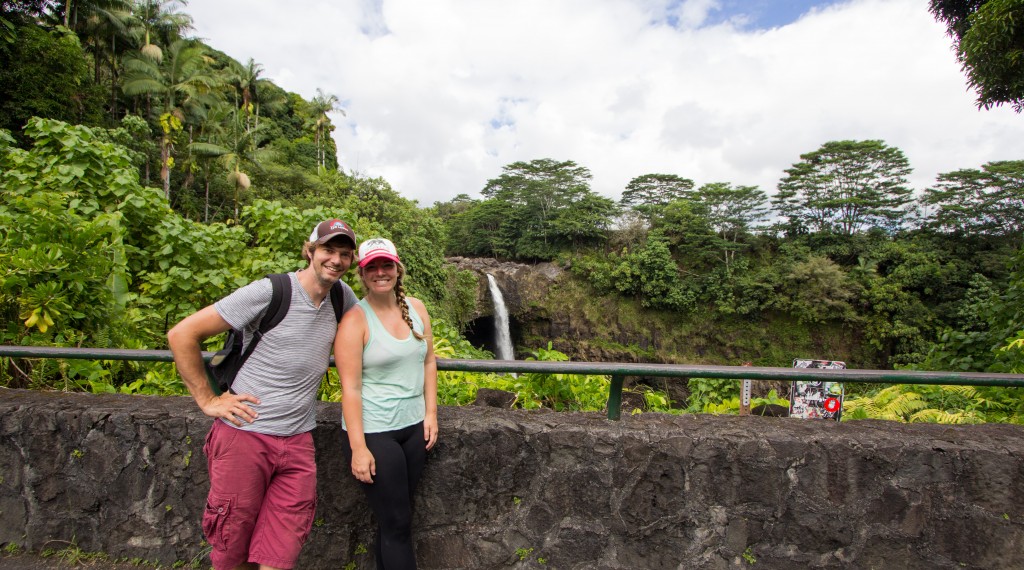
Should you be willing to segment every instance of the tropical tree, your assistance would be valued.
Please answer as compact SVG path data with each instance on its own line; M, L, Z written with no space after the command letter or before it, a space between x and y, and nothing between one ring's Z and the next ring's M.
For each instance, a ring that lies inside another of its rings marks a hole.
M580 247L596 245L607 240L611 225L611 221L619 210L615 202L610 199L591 193L587 193L568 207L561 209L551 223L553 235L570 243L574 251L578 251Z
M488 181L482 192L484 197L507 203L511 209L511 218L505 227L508 232L503 238L514 244L514 256L525 259L551 259L562 247L569 247L581 237L570 209L579 208L590 217L588 222L605 229L611 225L610 215L614 215L614 205L597 200L589 185L592 176L589 170L571 161L558 161L551 159L538 159L528 162L517 162L504 166L502 175ZM591 231L587 241L591 241L598 235ZM559 226L559 219L564 216L563 223Z
M229 60L227 71L228 81L235 89L236 105L240 108L245 119L246 128L250 129L255 122L256 112L256 103L259 99L258 86L260 82L260 77L264 70L263 66L250 58L247 63L243 65L234 60Z
M978 107L987 109L1007 103L1012 105L1016 112L1024 111L1024 16L1024 0L930 0L930 10L937 20L946 24L948 33L953 39L957 57L972 89L976 90Z
M114 85L119 49L123 52L128 43L131 26L135 21L131 13L132 6L129 0L68 0L63 6L63 26L72 30L78 35L83 46L93 57L94 82L101 83L101 72L106 62L110 85Z
M175 140L187 119L201 117L208 107L217 102L217 90L221 84L210 66L203 46L197 42L177 40L168 47L168 57L161 62L145 57L135 57L124 62L127 73L122 89L128 96L143 95L154 97L158 106L157 117L160 130L161 174L165 196L170 201L170 171L174 164L173 153Z
M184 33L192 28L192 17L179 9L187 4L185 0L136 0L133 12L138 23L140 51L142 55L157 62L161 62L163 55L163 50L159 45L168 46L181 39Z
M733 261L737 250L741 248L740 240L742 236L749 234L755 226L764 222L768 215L768 199L764 192L755 186L743 186L733 187L730 183L722 183L704 184L695 194L695 200L701 204L711 226L718 235L723 259L727 273Z
M625 208L630 208L640 214L649 224L653 217L666 205L676 200L689 197L694 187L694 181L676 175L668 174L646 174L634 178L628 183L620 199L620 205Z
M321 171L326 168L327 161L326 156L327 147L326 140L333 128L327 113L338 110L344 117L345 111L338 106L340 100L336 95L324 93L322 89L317 88L317 92L311 102L311 108L312 120L315 131L315 139L318 167Z
M485 256L496 258L505 258L513 256L515 235L511 227L513 205L507 201L494 199L474 201L465 209L452 215L448 221L449 235L447 253L454 255Z
M77 123L98 124L103 122L103 92L92 81L87 58L77 37L69 31L58 29L50 31L33 23L27 23L17 28L19 40L13 43L0 42L0 127L19 133L31 116L50 117Z
M716 265L721 244L714 229L711 225L706 206L697 200L684 198L671 202L662 209L662 214L654 221L653 230L671 247L673 252L689 266Z
M243 118L234 108L228 113L223 113L220 121L205 121L205 141L197 141L190 143L189 150L200 156L217 158L227 173L227 182L234 190L234 221L239 219L241 193L248 191L251 185L250 175L244 171L251 167L260 168L257 151L263 140L263 128L248 128L247 118ZM206 180L206 219L209 214L209 180Z
M772 202L779 214L789 219L789 230L825 232L850 235L876 226L891 232L900 228L907 218L912 200L912 191L907 185L907 177L912 170L906 157L900 149L888 146L881 140L852 141L829 141L815 151L801 155L801 161L785 171L786 175L780 182L777 193Z
M979 169L965 169L939 174L936 186L926 189L921 199L922 204L936 209L929 217L932 226L942 231L963 235L984 234L1013 237L1019 246L1020 238L1024 230L1024 161L1000 161L987 163Z

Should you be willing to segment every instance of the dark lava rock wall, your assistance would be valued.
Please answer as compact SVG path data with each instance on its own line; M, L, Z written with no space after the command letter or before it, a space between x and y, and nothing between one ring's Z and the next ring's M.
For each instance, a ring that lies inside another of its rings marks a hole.
M420 568L630 568L1020 568L1024 554L1024 427L1003 425L961 426L899 424L871 421L841 423L765 417L633 415L612 423L598 414L513 411L482 407L440 408L441 441L431 455L416 502L415 533ZM210 422L188 398L43 393L0 389L0 545L15 544L27 549L62 548L73 542L82 550L172 564L203 558L205 550L200 528L207 481L202 444ZM319 504L313 531L298 568L373 568L372 517L338 450L340 405L322 404L316 433L319 470Z

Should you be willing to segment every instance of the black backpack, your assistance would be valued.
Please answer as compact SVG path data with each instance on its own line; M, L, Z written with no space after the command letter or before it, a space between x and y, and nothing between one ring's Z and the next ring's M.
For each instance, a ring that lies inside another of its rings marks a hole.
M211 385L218 394L231 391L231 385L237 374L265 334L279 324L286 316L290 306L292 286L290 277L286 274L267 274L272 284L272 296L266 311L248 346L243 350L243 331L234 329L229 331L223 348L214 355L206 365L206 369ZM342 283L338 281L332 287L329 296L336 318L339 323L343 312L344 296Z

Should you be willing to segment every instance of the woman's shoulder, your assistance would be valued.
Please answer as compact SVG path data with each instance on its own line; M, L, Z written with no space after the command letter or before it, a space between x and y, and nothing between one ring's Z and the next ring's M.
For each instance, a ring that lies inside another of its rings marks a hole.
M405 297L409 305L419 316L424 322L429 322L430 318L428 312L424 303L420 300L416 298L412 297Z
M344 313L343 317L340 324L343 325L350 325L366 324L366 316L362 302L356 304Z
M406 299L410 306L417 310L421 312L425 312L426 310L425 304L419 299L414 297L407 296Z

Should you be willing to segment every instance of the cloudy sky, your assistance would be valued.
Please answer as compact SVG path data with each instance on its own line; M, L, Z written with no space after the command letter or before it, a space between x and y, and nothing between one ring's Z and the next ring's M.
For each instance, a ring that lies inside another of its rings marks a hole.
M670 173L693 179L699 185L713 181L757 186L772 194L784 170L827 141L880 139L903 150L914 169L910 184L918 190L931 185L939 172L978 167L989 161L1024 159L1024 117L1007 108L977 110L943 28L927 11L927 0L191 0L185 10L195 18L194 34L243 63L253 57L277 85L311 99L319 88L338 97L345 112L331 115L343 170L386 179L397 192L426 206L464 193L473 197L509 163L544 158L573 161L593 172L592 189L615 200L633 177L650 173Z

